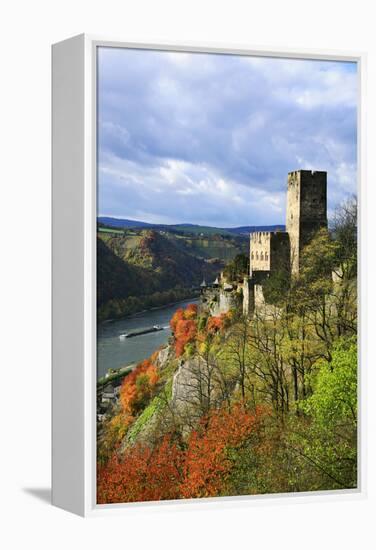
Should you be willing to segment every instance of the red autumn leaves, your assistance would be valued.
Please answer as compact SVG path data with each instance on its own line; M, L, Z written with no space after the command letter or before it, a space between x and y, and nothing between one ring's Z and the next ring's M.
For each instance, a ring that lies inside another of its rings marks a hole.
M224 329L228 324L230 318L229 314L222 314L216 317L212 316L208 317L206 326L204 330L200 332L198 331L197 308L196 304L189 304L186 309L180 308L176 311L170 322L170 326L174 336L175 353L177 357L181 356L185 351L187 344L192 343L196 340L203 341L207 335L212 335Z
M151 398L154 389L158 381L158 374L155 366L151 362L150 360L144 360L125 378L122 384L120 392L120 402L124 413L132 415L136 412Z
M237 403L229 410L226 406L211 412L209 419L204 419L201 423L198 430L193 431L190 435L183 467L183 482L181 486L181 496L185 498L206 497L219 495L224 487L226 479L232 468L233 463L229 457L229 449L236 450L251 434L255 429L260 416L260 411L252 413L244 408L242 404Z
M225 490L226 479L231 471L233 464L229 451L235 451L256 431L262 415L261 411L250 412L241 404L236 404L229 410L226 406L211 412L210 416L203 419L196 430L192 431L186 443L179 445L166 435L159 444L153 447L138 445L126 451L120 459L115 453L105 466L98 468L98 503L130 502L171 499L205 497L220 495L222 490Z
M108 503L131 502L167 499L178 499L179 482L181 467L181 453L177 447L166 436L158 447L153 448L139 445L127 451L121 459L115 453L104 467L98 467L97 500L99 504Z
M204 497L219 495L226 491L226 480L233 466L233 453L256 431L261 411L251 412L242 404L235 404L229 409L227 405L210 411L184 441L174 435L164 435L159 442L149 445L138 443L126 450L120 455L115 451L104 465L98 465L98 478L97 483L98 503L109 503ZM120 391L121 421L129 426L150 401L156 392L159 376L154 364L156 353L148 359L142 362L124 380ZM217 317L198 318L197 305L191 304L185 309L179 308L169 323L173 332L176 357L181 356L187 349L188 344L199 344L213 338L215 334L220 333L228 324L230 317L224 314Z
M229 317L229 315L223 313L219 315L221 316L212 316L208 318L207 325L207 333L210 334L214 334L219 331L220 331L228 325Z
M176 311L170 322L170 326L174 336L175 352L177 357L181 356L184 352L185 346L189 343L195 340L197 333L197 306L194 304L189 304L186 309L180 308Z

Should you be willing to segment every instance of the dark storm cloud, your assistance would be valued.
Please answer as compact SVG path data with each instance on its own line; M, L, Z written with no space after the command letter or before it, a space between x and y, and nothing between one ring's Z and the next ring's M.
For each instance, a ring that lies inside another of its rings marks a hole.
M283 222L285 205L285 185L287 172L301 168L328 171L328 188L331 207L356 190L356 73L354 64L343 63L144 51L106 48L100 49L98 66L99 162L99 213L153 221L174 222L183 221L225 226L261 223Z

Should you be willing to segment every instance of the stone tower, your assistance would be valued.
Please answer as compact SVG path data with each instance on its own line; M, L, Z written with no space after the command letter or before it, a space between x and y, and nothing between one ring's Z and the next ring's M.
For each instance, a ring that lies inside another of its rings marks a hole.
M286 231L289 235L290 243L291 265L292 274L297 275L299 271L301 251L319 229L327 226L327 173L322 171L299 170L288 174L287 191Z

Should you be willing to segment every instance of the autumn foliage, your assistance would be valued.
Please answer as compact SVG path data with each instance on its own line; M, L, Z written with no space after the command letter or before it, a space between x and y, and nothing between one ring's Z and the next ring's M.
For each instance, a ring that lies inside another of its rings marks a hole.
M176 327L179 321L184 320L184 309L182 308L178 308L175 312L170 321L170 325L172 333L174 334L176 330Z
M180 308L176 311L170 322L171 329L174 335L175 351L177 357L181 356L184 352L185 346L194 340L197 334L197 306L194 304L189 304L186 309Z
M138 445L127 451L121 460L115 453L105 467L99 467L97 473L98 482L97 487L97 500L99 504L108 503L147 501L179 498L179 484L181 476L182 453L175 444L171 443L170 439L166 436L159 445L153 449L147 446Z
M198 309L197 305L195 304L189 304L186 308L184 312L184 318L188 320L190 319L194 319L197 317Z
M181 495L186 498L215 496L219 494L233 465L229 451L234 450L246 440L255 430L262 410L252 413L245 409L242 404L235 404L230 410L226 407L213 411L209 418L202 419L199 428L190 434L183 470L183 477L184 481L181 486Z
M218 316L212 316L208 318L207 325L206 329L208 334L214 334L219 331L221 331L228 326L228 322L229 318L228 314L222 313L224 314L222 314Z
M227 477L231 471L233 463L230 455L256 431L262 411L250 412L241 404L235 404L230 410L225 407L212 411L210 416L202 419L197 429L191 433L186 445L179 446L166 435L161 442L153 447L138 445L130 449L121 458L115 453L105 466L98 467L98 503L128 502L169 499L204 497L219 495L225 487Z
M158 374L155 365L149 360L144 360L125 378L122 384L120 392L120 401L122 409L125 414L131 415L138 411L151 397L154 389L158 381Z
M191 320L180 320L177 325L175 335L175 352L177 357L181 356L184 352L184 349L186 345L194 340L196 336L197 332L197 325L195 321Z
M231 313L224 313L217 316L210 316L204 319L204 328L197 329L200 324L200 318L198 321L198 310L196 304L189 304L186 309L181 308L177 309L174 315L170 321L170 326L174 336L175 352L177 357L181 356L186 349L186 345L197 340L201 342L205 340L207 336L211 337L218 333L222 333L224 329L228 327L231 321Z

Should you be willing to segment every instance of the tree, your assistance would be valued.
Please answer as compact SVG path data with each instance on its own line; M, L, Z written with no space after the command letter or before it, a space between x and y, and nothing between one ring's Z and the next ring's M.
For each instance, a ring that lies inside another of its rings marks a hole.
M212 411L209 418L203 418L197 430L193 431L189 438L183 468L183 478L180 490L182 496L186 498L215 496L225 491L227 478L234 464L234 458L233 454L247 439L256 429L261 414L261 410L252 413L245 409L242 404L234 404L230 410L225 407Z
M246 316L240 316L230 329L226 342L224 356L225 361L234 365L236 374L236 380L240 387L241 398L243 403L245 402L249 375L251 368L251 364L249 352L249 341L251 330L250 323ZM254 406L256 405L254 395L254 385L251 383L251 394Z
M122 457L114 454L105 466L99 466L97 470L97 499L99 504L148 501L179 498L179 488L181 480L181 473L183 453L166 435L159 444L154 447L139 445L127 450Z
M355 338L342 339L337 340L333 347L331 363L322 359L316 366L312 378L313 392L311 396L301 402L300 406L306 417L304 429L299 429L299 425L294 428L290 439L291 449L314 471L319 473L317 484L317 489L356 487L357 483L357 347Z
M192 342L195 338L197 333L197 322L193 320L187 320L184 319L177 321L174 334L175 342L175 352L177 357L181 356L184 352L185 347L188 343Z
M184 319L184 309L182 308L178 308L175 312L173 316L170 321L170 327L173 334L174 334L176 330L176 326L178 322L179 321Z
M249 359L252 374L258 381L257 392L261 394L264 402L268 402L272 405L277 416L282 420L285 414L289 413L290 403L290 373L289 366L284 353L284 347L286 335L286 326L278 309L273 307L266 318L263 312L255 314L251 326L249 340L250 344Z
M356 277L357 271L357 201L356 196L353 196L337 208L335 212L331 227L334 239L339 244L336 252L337 274L340 277L345 277L349 279Z
M120 402L124 414L132 415L142 409L152 396L159 377L155 365L149 360L144 360L124 379L120 391Z
M178 308L170 321L170 326L174 336L175 350L177 357L181 356L184 352L186 345L194 341L197 333L197 306L194 304L189 304L186 309Z
M299 277L293 283L291 306L295 314L304 319L304 325L313 327L317 337L323 344L323 357L330 361L331 357L331 348L336 335L334 322L335 314L335 304L332 296L333 292L333 284L332 273L335 263L337 245L330 236L327 230L324 228L319 230L309 244L303 249Z
M242 280L244 276L246 276L249 272L249 257L244 254L237 254L234 259L227 264L223 272L226 279L230 281L235 281Z

